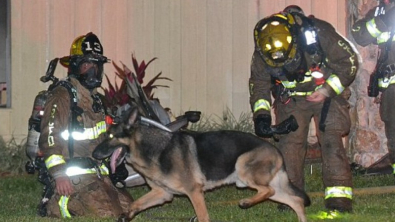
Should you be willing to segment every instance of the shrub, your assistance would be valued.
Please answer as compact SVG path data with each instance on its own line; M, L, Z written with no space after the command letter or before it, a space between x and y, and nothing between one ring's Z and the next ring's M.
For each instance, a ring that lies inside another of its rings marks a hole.
M115 74L114 83L112 83L107 75L105 75L106 80L109 88L102 87L104 92L104 96L102 97L104 106L112 113L120 107L130 102L130 97L128 93L127 81L134 82L133 74L136 76L138 81L140 85L144 85L145 72L150 63L157 59L156 57L152 59L147 63L143 60L139 65L139 63L132 53L132 61L134 69L134 73L125 65L121 61L122 67L113 62L112 63L116 70ZM150 100L158 99L154 97L154 93L153 90L159 87L163 87L167 88L170 86L164 85L158 85L154 83L158 80L165 80L172 81L171 78L163 77L161 72L145 84L142 88L146 97ZM117 77L121 79L120 85L117 84Z
M13 137L7 144L1 136L0 139L0 174L20 174L25 173L25 165L28 159L25 152L26 148L26 144L24 140L19 145Z
M241 113L238 119L235 117L229 108L228 108L223 112L222 116L215 115L214 117L210 116L206 117L207 116L202 115L199 121L190 125L189 129L197 131L201 131L224 130L234 130L246 132L253 133L254 131L251 113Z

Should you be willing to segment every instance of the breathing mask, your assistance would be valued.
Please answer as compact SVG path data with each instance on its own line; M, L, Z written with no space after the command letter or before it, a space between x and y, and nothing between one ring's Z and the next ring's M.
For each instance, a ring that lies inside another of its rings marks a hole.
M75 76L83 86L90 90L101 86L103 75L103 64L109 61L107 57L103 56L103 48L99 40L96 35L91 32L87 34L76 38L73 42L70 49L70 56L61 57L60 62L61 64L69 69L69 76Z

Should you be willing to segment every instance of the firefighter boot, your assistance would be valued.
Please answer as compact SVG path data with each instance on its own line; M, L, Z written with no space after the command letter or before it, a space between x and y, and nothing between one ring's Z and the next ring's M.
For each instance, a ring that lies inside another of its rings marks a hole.
M340 197L342 198L329 198L325 200L325 206L328 210L333 211L335 210L341 213L351 213L352 211L352 200L348 198L344 198Z
M349 217L351 212L352 212L352 200L348 198L329 198L325 200L325 207L328 209L325 211L320 211L316 214L308 216L312 219L319 220L326 220L341 219L347 221L347 217Z

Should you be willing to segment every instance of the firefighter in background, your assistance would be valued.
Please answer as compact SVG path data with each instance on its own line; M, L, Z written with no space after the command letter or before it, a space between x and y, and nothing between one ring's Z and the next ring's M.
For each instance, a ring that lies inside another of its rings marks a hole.
M388 152L392 170L394 174L395 172L395 106L393 105L395 96L395 47L394 43L395 21L395 12L394 1L382 0L378 6L370 10L365 16L365 17L355 22L352 28L352 34L355 40L359 45L364 46L371 44L378 45L380 51L377 62L375 71L371 76L368 91L368 96L378 98L374 101L380 104L380 116L385 125L385 132L387 140ZM380 93L378 92L382 92L380 97L378 97Z
M39 140L39 146L44 156L45 163L50 175L54 180L55 193L48 202L47 209L48 216L68 218L74 216L117 217L121 214L128 211L127 207L131 204L132 198L126 190L119 190L114 187L108 176L109 171L104 164L98 163L91 158L91 153L104 137L106 131L105 114L96 89L101 86L103 74L103 66L108 60L103 55L103 47L95 34L89 33L75 39L71 45L70 55L60 59L62 65L69 67L68 76L64 81L69 82L63 87L59 86L53 89L48 97L41 122L41 134Z
M351 43L337 33L332 25L326 22L310 16L305 16L299 6L289 6L281 12L262 19L256 25L254 31L255 49L252 57L251 68L251 75L249 80L250 94L250 103L253 114L256 135L260 137L272 137L271 125L272 121L271 112L272 105L271 98L272 91L274 99L273 105L277 124L292 115L296 118L299 127L296 131L280 136L278 146L284 157L285 163L291 182L299 188L304 189L304 166L307 149L307 140L310 122L313 117L319 123L318 139L321 146L322 158L322 176L325 189L325 217L332 217L340 212L352 212L352 176L348 158L342 142L342 137L348 133L351 125L349 113L349 104L341 94L353 81L357 72L359 63L358 56Z

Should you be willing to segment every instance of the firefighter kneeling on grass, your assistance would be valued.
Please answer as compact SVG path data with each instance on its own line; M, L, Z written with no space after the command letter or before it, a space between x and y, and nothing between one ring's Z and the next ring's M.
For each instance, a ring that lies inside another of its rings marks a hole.
M350 128L349 106L342 93L353 81L358 70L359 60L357 53L351 43L336 32L332 25L326 22L310 16L305 16L302 10L297 6L289 6L282 12L274 14L259 21L254 29L255 49L251 62L250 91L250 103L253 114L256 135L263 137L271 137L271 91L275 99L273 104L277 123L281 122L291 115L295 117L299 127L296 131L279 137L278 147L283 154L288 174L292 183L300 189L304 189L304 167L309 126L312 118L317 120L318 139L321 146L322 158L322 176L325 189L325 207L324 218L331 218L342 212L352 212L352 176L348 158L342 142L342 136L348 133Z
M41 121L41 134L39 140L39 146L44 156L45 163L50 175L54 180L53 184L55 191L47 205L47 215L51 217L60 217L67 218L75 216L116 217L123 213L128 211L127 207L131 204L132 198L126 190L120 190L114 187L108 176L109 172L105 165L95 162L91 157L92 151L102 140L106 131L106 127L104 110L97 93L97 88L101 85L103 74L103 66L108 60L103 55L102 45L96 35L89 33L75 39L71 46L70 55L60 59L62 65L68 67L68 77L62 81L67 82L53 89L49 95L44 110L44 114Z

